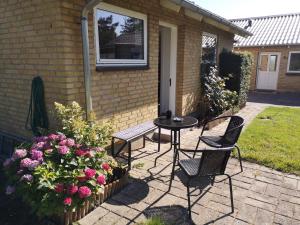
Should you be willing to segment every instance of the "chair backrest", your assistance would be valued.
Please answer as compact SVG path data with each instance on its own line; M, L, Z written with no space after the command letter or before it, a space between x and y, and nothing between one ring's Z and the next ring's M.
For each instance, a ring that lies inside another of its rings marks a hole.
M198 175L202 176L217 175L224 174L228 160L230 156L233 147L229 147L231 148L225 148L211 149L203 151L201 157L198 171Z
M223 147L230 146L232 146L237 142L241 132L244 125L244 120L242 117L236 116L231 116L231 118L228 125L224 135L223 134L222 143Z

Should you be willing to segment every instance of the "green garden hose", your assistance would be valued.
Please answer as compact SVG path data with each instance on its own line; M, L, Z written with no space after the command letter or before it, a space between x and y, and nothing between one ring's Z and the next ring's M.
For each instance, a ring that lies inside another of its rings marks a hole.
M42 134L41 130L44 129L48 130L49 123L45 104L44 95L44 87L42 78L39 76L33 78L32 83L31 90L31 94L29 108L27 117L25 127L27 130L31 130L35 136L39 136Z

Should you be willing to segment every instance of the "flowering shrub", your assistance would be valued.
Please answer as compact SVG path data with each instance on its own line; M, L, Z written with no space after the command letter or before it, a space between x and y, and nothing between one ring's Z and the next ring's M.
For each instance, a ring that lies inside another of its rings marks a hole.
M73 138L67 138L63 133L59 133L36 138L30 146L16 149L11 158L7 159L3 164L8 178L8 185L6 189L6 194L10 195L15 193L31 206L34 211L41 216L60 215L64 210L71 209L80 205L87 199L98 193L105 184L113 180L114 171L118 166L113 159L106 155L106 152L100 147L87 147L86 145L78 144Z
M66 134L67 136L72 137L80 144L84 144L88 146L106 146L111 137L112 131L112 127L110 123L101 124L97 122L94 114L92 113L90 116L90 121L86 121L84 118L85 113L84 111L77 102L73 102L69 105L63 105L59 103L55 103L55 109L61 128L62 132ZM66 149L62 149L63 152Z

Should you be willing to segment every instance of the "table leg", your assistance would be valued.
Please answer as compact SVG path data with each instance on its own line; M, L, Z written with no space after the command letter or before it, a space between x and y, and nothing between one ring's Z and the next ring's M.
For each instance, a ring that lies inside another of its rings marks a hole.
M178 152L177 147L178 143L177 142L177 131L174 131L174 151L173 160L172 171L171 176L170 187L172 182L172 181L174 178L174 174L176 161Z
M155 158L154 166L156 166L157 162L158 159L172 150L172 146L174 145L172 135L172 130L171 132L171 137L170 148L166 151ZM160 139L159 140L160 142Z

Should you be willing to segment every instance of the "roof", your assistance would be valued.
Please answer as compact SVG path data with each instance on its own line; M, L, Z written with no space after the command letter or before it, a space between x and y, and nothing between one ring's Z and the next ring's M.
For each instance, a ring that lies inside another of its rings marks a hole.
M249 36L253 35L248 31L236 25L230 21L222 17L207 10L203 8L191 1L187 0L169 0L169 1L188 9L198 14L207 18L209 18L229 28L233 31L233 33L237 34L241 36Z
M236 35L235 38L236 42L234 47L245 47L268 46L293 45L300 45L300 13L294 13L292 14L272 15L270 16L258 17L235 19L231 20L234 24L240 27L245 28L248 24L252 22L251 26L246 29L254 34L253 36L246 38Z

